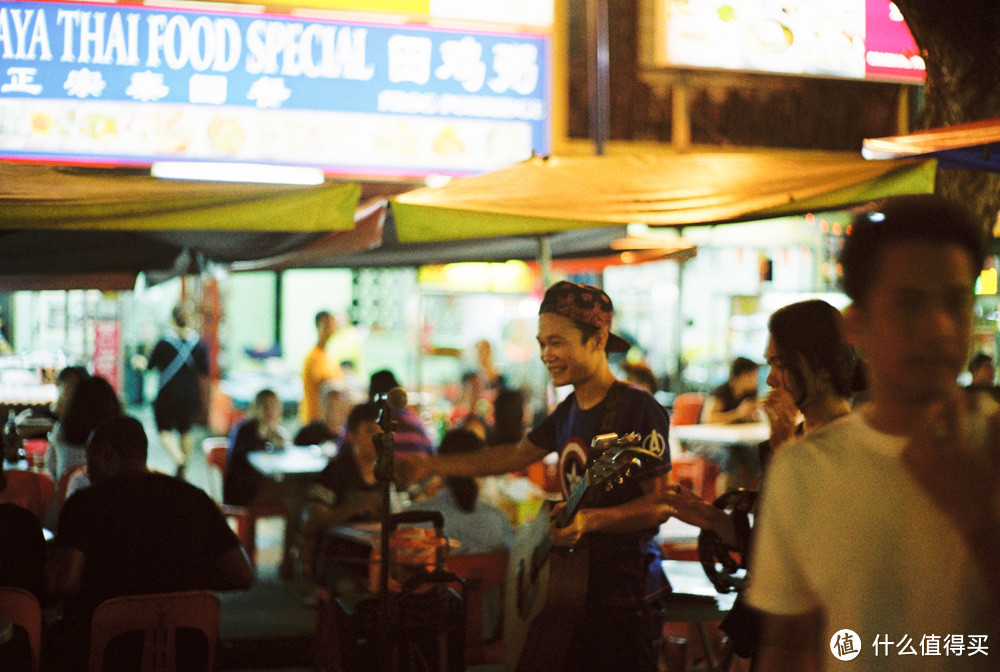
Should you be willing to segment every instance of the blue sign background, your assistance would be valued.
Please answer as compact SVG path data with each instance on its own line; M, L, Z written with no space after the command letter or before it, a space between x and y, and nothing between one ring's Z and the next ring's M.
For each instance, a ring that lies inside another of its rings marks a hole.
M264 109L317 110L455 118L511 120L531 123L533 151L540 154L549 153L549 40L544 36L461 32L434 28L375 25L267 14L246 14L208 10L194 11L127 5L2 1L0 5L0 100L20 97L94 102L107 100L161 104L249 106ZM138 75L146 88L134 87ZM100 62L103 53L111 62Z

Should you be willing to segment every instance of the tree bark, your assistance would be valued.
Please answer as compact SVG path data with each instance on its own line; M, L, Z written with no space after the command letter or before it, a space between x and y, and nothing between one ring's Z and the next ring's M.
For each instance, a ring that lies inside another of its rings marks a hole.
M926 65L925 103L920 122L922 129L1000 117L1000 4L994 0L894 0L912 33ZM992 232L1000 207L1000 174L965 170L939 170L936 191L940 194L966 203L980 219L985 229Z

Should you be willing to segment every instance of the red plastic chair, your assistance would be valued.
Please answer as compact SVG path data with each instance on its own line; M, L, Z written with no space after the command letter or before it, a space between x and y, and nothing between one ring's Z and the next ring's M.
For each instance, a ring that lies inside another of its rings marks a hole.
M0 613L11 621L15 625L24 628L28 635L31 654L31 666L32 672L37 672L40 668L40 657L42 618L41 608L37 599L31 592L19 588L9 587L0 587Z
M712 502L716 497L716 489L715 485L719 472L719 466L702 457L693 457L689 455L684 459L672 458L672 474L673 482L689 489L705 501Z
M51 476L45 472L29 470L11 470L6 472L7 484L5 495L8 501L27 509L33 513L40 522L44 523L46 513L55 496L55 484Z
M484 621L484 602L487 595L495 589L503 590L509 555L505 552L476 554L457 554L448 556L446 564L447 569L465 580L466 644L466 664L495 664L503 662L502 637L491 641L485 641L483 637Z
M104 601L97 607L92 618L90 646L90 672L101 672L107 646L116 636L141 630L144 634L140 666L136 667L137 672L188 672L177 669L176 648L176 633L179 628L192 628L201 631L207 639L206 671L214 669L214 659L218 639L220 604L218 596L208 591L187 591L173 593L119 597Z
M247 553L252 564L256 565L257 559L256 536L256 523L259 518L278 516L284 518L288 515L284 506L249 505L245 506L231 505L222 503L222 492L221 487L217 495L212 494L220 504L220 509L225 517L234 521L236 525L236 534ZM226 458L228 439L224 437L211 437L204 439L202 446L210 472L210 488L212 483L211 470L215 469L219 476L218 482L224 484L227 465Z
M689 393L678 394L673 402L670 421L672 425L681 425L698 424L699 422L706 396L701 393Z

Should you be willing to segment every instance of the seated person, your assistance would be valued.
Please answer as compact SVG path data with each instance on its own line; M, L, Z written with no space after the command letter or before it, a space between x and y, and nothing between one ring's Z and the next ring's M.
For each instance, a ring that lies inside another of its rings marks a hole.
M250 463L248 456L250 452L283 449L287 441L287 432L282 425L282 404L274 390L264 389L257 393L246 418L233 429L227 451L227 462L223 488L223 500L226 504L242 506L278 507L285 510L285 527L283 541L283 552L280 571L282 577L291 578L294 572L292 546L294 539L298 511L301 507L301 497L296 497L294 488L286 481L277 481L261 474Z
M467 430L471 432L481 440L485 442L490 431L492 429L482 417L474 415L470 415L465 417L457 429Z
M513 530L509 519L501 510L479 499L479 487L477 481L470 477L445 477L445 486L436 496L413 504L410 510L440 511L444 517L444 535L461 543L452 553L478 554L508 550L513 540ZM474 433L465 429L454 429L445 434L438 449L438 455L473 453L483 447L483 441Z
M57 483L64 472L72 469L74 465L85 463L85 455L82 450L78 450L77 454L56 454L57 446L56 437L61 435L63 421L73 394L81 381L91 376L85 367L77 366L67 366L60 371L56 378L57 390L57 398L51 406L50 411L55 423L50 431L48 450L45 459L46 468ZM74 451L77 447L68 445L63 442L60 446L65 450Z
M395 416L397 423L394 432L394 449L397 454L404 453L421 453L427 455L433 454L434 450L432 442L418 415L411 406L407 406L401 409L396 409ZM394 388L401 387L392 372L388 370L381 370L371 375L369 390L369 401L375 402L382 395L387 393Z
M503 445L519 442L525 433L526 401L525 391L518 389L506 388L498 393L494 405L494 423L487 435L486 444L490 446Z
M705 401L701 418L702 423L732 424L759 420L761 406L757 395L759 364L745 357L737 357L731 364L728 380L711 392ZM716 492L723 492L733 487L755 487L759 476L759 460L754 446L739 444L722 447L702 448L697 451L719 465L719 475L716 485Z
M174 477L148 471L146 465L148 443L142 424L129 416L119 416L96 427L87 445L88 470L93 485L73 495L64 505L49 567L49 586L53 594L65 599L64 619L47 637L51 659L58 669L85 669L90 620L94 610L103 600L118 596L162 593L189 590L229 590L249 588L254 577L245 553L217 506L201 489Z
M641 362L637 363L631 363L626 361L623 366L627 382L646 390L655 395L658 390L658 383L655 375L647 364Z
M65 412L51 431L49 454L52 458L49 468L56 482L68 471L86 462L86 452L84 446L90 434L97 425L108 419L120 416L122 412L122 405L114 389L106 379L98 376L81 378L77 383L74 390L68 394ZM80 372L69 374L73 376L82 376ZM84 482L78 485L84 487L90 482Z
M483 379L477 371L467 371L462 376L459 396L448 417L449 426L453 428L463 426L469 418L478 418L484 425L488 423L492 414L491 402L486 398Z
M3 460L0 460L0 539L4 539L0 546L0 586L21 588L32 593L41 601L43 595L44 581L45 543L41 524L31 511L10 501L6 495L7 478L3 468Z
M342 383L328 382L321 385L320 398L320 408L321 418L314 421L302 427L292 440L295 445L318 445L330 442L338 442L342 439L345 428L347 415L351 407L349 390L342 389Z
M257 393L252 403L247 417L232 429L226 459L226 471L223 486L223 501L227 504L243 506L253 503L262 503L261 499L267 499L271 504L276 502L273 482L254 469L247 457L250 452L284 448L287 438L287 431L281 426L282 414L282 405L276 393L268 388Z
M445 477L445 486L435 497L413 504L411 510L440 511L444 518L443 533L450 539L458 541L460 545L449 552L456 554L476 554L508 551L513 541L514 532L510 520L504 512L479 498L479 487L477 481L470 477ZM453 429L445 434L438 449L440 455L473 453L483 447L483 440L468 429ZM501 600L499 589L485 596L483 606L483 639L487 641L495 639L500 633Z
M303 564L318 578L332 578L322 576L329 570L338 575L336 568L324 568L318 555L326 539L325 532L331 525L376 519L381 512L380 490L375 476L376 448L373 438L382 432L377 422L378 408L373 402L354 407L348 415L345 438L336 455L310 488L307 497L305 519L302 530L303 542Z
M712 391L705 401L701 419L702 423L728 424L754 421L758 419L760 405L757 397L759 364L745 357L737 357L731 364L728 380Z
M31 592L41 603L44 591L45 542L41 525L33 513L26 508L10 501L7 495L7 480L3 468L4 461L0 458L0 540L0 586L18 588ZM0 646L0 671L31 670L31 649L27 631L19 626L15 626L8 641Z

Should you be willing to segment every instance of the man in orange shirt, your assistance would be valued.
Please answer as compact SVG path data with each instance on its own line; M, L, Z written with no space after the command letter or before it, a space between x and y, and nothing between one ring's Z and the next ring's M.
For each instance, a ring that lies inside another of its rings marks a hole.
M343 375L338 365L329 359L325 350L327 344L337 329L333 315L326 310L316 313L315 321L318 337L316 346L310 351L305 360L302 371L303 389L303 396L299 411L300 422L304 425L321 418L320 409L320 389L323 383L330 380L343 380Z

